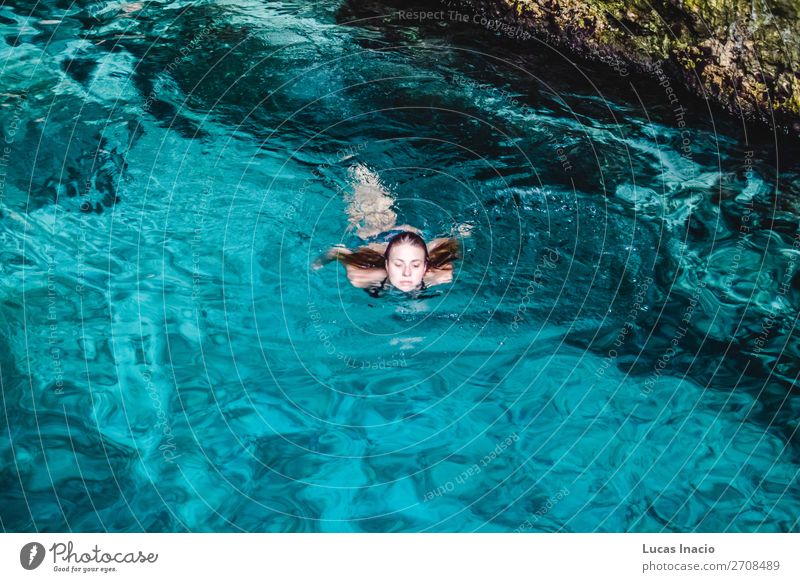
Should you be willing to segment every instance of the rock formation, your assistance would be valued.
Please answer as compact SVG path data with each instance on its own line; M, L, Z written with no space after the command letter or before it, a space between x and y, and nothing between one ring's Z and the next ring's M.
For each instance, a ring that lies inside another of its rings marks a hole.
M465 7L511 25L505 30L524 30L543 41L568 49L586 58L604 61L617 67L622 63L632 70L653 75L655 71L681 83L694 93L717 103L732 114L750 121L758 120L781 131L800 136L800 82L797 65L800 60L800 0L461 0L444 0L443 5Z

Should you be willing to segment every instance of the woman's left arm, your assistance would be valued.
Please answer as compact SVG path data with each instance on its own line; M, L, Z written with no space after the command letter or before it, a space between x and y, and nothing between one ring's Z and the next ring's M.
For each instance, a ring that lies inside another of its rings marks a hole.
M328 263L337 259L339 255L345 255L352 254L352 251L342 245L337 245L332 247L325 253L316 259L312 264L312 268L316 271Z
M427 271L423 279L427 287L443 284L450 283L453 281L452 274L453 268L452 264L447 264L440 268L432 268Z

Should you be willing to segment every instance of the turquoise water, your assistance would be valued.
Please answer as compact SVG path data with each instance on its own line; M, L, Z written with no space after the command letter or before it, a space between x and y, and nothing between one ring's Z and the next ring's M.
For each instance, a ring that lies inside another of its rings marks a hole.
M479 27L403 21L391 4L223 2L71 3L7 3L0 7L3 151L0 208L0 357L3 411L0 434L0 524L5 531L750 531L800 531L800 396L798 180L797 147L743 132L740 125L679 92L677 105L661 86L599 65L576 65L540 43L502 41ZM376 300L349 285L341 267L308 268L315 257L332 243L355 245L344 211L356 164L372 169L395 196L399 220L443 236L456 221L476 225L451 285L436 287L414 299L395 292Z

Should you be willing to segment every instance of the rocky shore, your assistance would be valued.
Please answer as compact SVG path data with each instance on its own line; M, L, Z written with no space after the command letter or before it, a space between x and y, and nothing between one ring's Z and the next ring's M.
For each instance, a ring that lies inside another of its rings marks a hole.
M749 122L763 123L781 133L800 137L800 0L442 0L441 4L451 9L466 8L508 36L522 38L529 36L570 51L584 58L603 61L612 66L650 75L657 79L662 75L682 85L695 94L719 105L733 115Z

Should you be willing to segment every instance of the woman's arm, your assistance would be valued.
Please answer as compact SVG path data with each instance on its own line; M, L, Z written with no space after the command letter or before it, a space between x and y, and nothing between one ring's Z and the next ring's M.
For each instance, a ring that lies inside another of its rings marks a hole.
M349 265L345 265L348 278L353 286L360 288L367 288L371 286L379 284L386 278L387 274L385 269L371 268L362 268Z
M452 283L452 274L453 268L452 264L447 264L440 268L432 268L427 271L423 279L427 287L429 287L441 284Z
M353 286L360 288L366 288L381 283L386 276L386 269L374 268L364 268L351 265L345 264L346 271L348 278ZM313 269L317 270L326 264L334 260L341 255L351 255L353 251L343 246L333 246L325 254L316 259L313 265ZM374 248L372 244L369 246Z
M352 254L353 251L341 245L337 245L330 248L327 252L316 259L312 265L313 270L317 270L336 259L339 255L347 255Z

